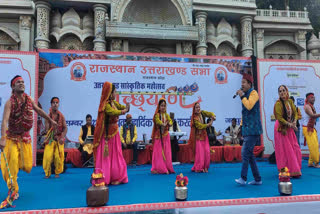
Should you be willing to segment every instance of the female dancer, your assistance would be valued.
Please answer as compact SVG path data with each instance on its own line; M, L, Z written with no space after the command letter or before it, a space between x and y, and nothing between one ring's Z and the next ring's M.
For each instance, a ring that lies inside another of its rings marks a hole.
M300 148L297 142L296 136L294 130L296 130L297 113L293 101L289 99L289 95L287 87L281 84L278 89L279 98L276 102L274 108L274 113L276 120L274 129L275 151L277 166L279 172L282 168L287 167L292 177L301 177L301 165L302 157Z
M191 145L195 155L195 160L193 168L192 166L192 171L199 172L208 172L208 171L210 164L210 149L209 142L206 130L206 128L211 126L213 121L216 119L214 113L205 111L200 109L200 103L195 103L193 109L191 120L191 130L190 134L189 143ZM207 124L205 122L205 117L210 117L211 121Z
M172 126L172 121L170 117L166 112L166 102L164 98L160 98L157 108L153 117L153 122L154 122L152 134L153 149L152 164L151 173L156 174L164 174L175 173L172 164L171 144L170 140L170 136L168 132L170 126Z
M103 86L98 113L98 117L96 123L93 146L94 146L95 167L95 171L92 176L94 185L107 185L111 183L113 185L117 185L121 183L128 183L127 166L122 154L122 150L120 138L118 125L118 121L119 115L122 115L128 112L130 107L128 103L124 106L115 101L116 90L114 85L109 82L105 82Z

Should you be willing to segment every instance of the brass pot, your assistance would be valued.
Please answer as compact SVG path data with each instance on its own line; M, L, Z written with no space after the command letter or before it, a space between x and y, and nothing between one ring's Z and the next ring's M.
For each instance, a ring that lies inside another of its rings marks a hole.
M176 200L183 201L187 199L188 193L188 188L186 187L177 187L177 185L174 189L174 193Z
M282 195L291 195L292 193L292 183L290 182L279 182L278 187L279 193Z

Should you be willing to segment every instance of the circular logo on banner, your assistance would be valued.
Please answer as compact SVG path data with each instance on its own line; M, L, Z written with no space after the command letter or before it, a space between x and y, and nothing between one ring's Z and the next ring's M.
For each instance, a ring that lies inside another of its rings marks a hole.
M215 71L215 83L219 84L223 84L227 83L227 77L228 77L226 69L222 67L218 67Z
M80 62L77 62L73 64L71 68L71 80L77 81L81 81L86 80L86 68L84 64Z

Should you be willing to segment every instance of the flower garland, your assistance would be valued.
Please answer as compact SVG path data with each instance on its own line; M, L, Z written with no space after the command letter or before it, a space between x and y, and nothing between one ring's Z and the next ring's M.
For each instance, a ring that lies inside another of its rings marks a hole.
M281 169L279 175L279 181L282 182L290 182L290 175L289 171L287 167L285 167Z
M177 175L175 185L178 187L184 187L188 185L188 178L187 176L183 176L182 172L180 175Z

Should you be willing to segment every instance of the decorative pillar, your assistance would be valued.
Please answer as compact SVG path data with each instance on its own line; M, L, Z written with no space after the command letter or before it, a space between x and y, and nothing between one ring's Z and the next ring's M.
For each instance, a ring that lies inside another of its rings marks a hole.
M187 55L191 55L193 54L193 50L192 43L190 42L182 42L182 54Z
M118 39L112 39L111 44L111 51L114 52L120 52L124 51L122 49L122 40Z
M31 43L32 43L31 39L31 35L32 17L30 16L20 16L19 23L19 37L21 38L20 49L22 51L31 51L32 49Z
M129 52L129 40L123 40L123 52Z
M304 52L303 50L300 54L300 59L302 60L306 60L307 58L307 53L306 48L307 50L306 39L306 35L307 31L300 30L297 34L298 42L299 45L304 48Z
M195 14L197 22L196 20L196 22L198 26L198 32L199 40L198 44L196 48L197 55L207 55L207 49L206 28L206 24L207 16L208 16L206 12L198 12Z
M107 13L107 7L104 5L100 4L96 4L93 6L94 14L94 32L95 38L93 42L94 44L94 50L97 51L106 51L106 42L105 38L106 26L106 18L108 14Z
M37 13L37 36L35 40L36 42L36 46L40 49L48 49L49 47L50 40L49 39L49 30L50 14L51 6L48 2L44 1L35 1Z
M256 35L257 51L257 57L261 59L265 58L264 57L264 29L256 29Z
M251 57L249 56L253 55L252 38L252 19L254 19L250 16L244 16L240 18L241 26L241 38L242 48L241 53L242 51L242 56L247 57Z
M181 55L182 53L182 45L179 41L177 44L176 42L176 54Z

